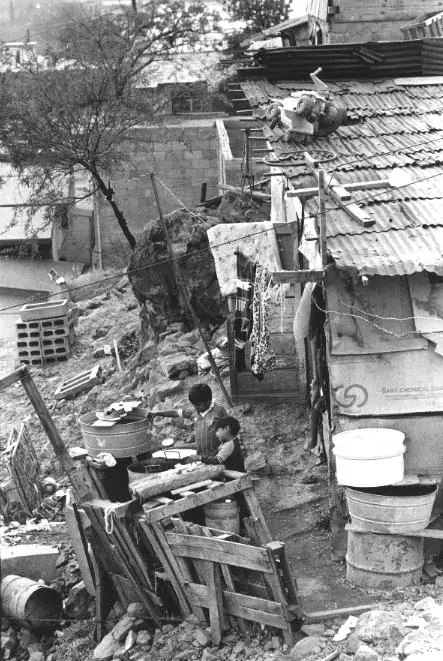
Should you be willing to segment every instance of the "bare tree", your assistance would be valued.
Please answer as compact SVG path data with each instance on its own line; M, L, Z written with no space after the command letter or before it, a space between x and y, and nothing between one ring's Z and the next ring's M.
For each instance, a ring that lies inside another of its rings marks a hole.
M61 199L69 204L75 201L66 196L66 180L79 168L89 173L96 190L100 190L109 204L119 225L131 248L136 245L135 237L109 183L109 171L114 161L126 159L122 145L135 125L152 121L164 101L146 90L150 74L177 51L191 48L209 24L210 18L204 15L204 3L186 5L178 0L150 0L140 1L111 14L91 9L77 9L75 13L66 16L58 31L57 38L48 43L45 58L40 58L31 53L19 63L4 53L0 76L0 146L31 191L30 203L52 205ZM142 75L145 82L144 94L136 87Z

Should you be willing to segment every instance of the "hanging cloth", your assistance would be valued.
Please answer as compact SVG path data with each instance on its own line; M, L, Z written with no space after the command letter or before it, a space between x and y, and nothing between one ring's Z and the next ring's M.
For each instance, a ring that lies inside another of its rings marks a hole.
M255 274L256 270L255 265L246 257L238 251L237 256L236 304L235 309L234 320L235 360L235 366L237 371L243 371L246 367L245 345L250 336L252 330L253 314L252 310L254 289Z
M253 374L258 380L262 381L265 373L275 368L276 364L276 358L271 346L269 326L269 307L271 295L270 290L272 279L267 269L259 265L256 268L253 298L253 326L251 336L251 365Z

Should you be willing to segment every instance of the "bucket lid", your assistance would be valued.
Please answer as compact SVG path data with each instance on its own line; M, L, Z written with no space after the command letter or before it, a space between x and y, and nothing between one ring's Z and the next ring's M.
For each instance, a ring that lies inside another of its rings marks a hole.
M384 459L399 456L405 453L405 447L402 441L388 444L384 440L380 439L374 439L370 442L359 442L352 441L344 442L333 448L333 452L336 457L355 460L369 460Z
M381 444L387 448L394 450L395 448L400 449L402 446L406 435L402 431L386 428L360 428L362 429L349 430L332 436L334 448L337 448L351 443L356 447L370 447L375 445L375 443Z

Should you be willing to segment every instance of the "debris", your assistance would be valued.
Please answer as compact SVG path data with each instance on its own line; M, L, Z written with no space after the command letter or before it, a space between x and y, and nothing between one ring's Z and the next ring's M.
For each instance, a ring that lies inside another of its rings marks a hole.
M182 353L165 356L160 364L160 368L165 376L172 380L176 380L197 373L197 364L196 359L183 353Z
M205 647L209 645L211 642L211 635L207 633L208 632L202 629L197 629L194 634L194 639L201 647Z
M266 456L263 452L256 450L258 451L249 452L245 458L245 467L248 472L258 472L262 474L268 473L271 470L267 462Z
M64 611L67 618L75 620L86 619L90 616L90 609L92 605L92 599L86 588L84 581L81 581L70 589L68 596L64 603Z
M326 642L324 638L316 636L309 636L297 642L292 648L290 652L290 656L293 661L297 661L301 660L310 655L320 654L324 648L326 644Z
M380 657L377 651L365 644L361 644L358 649L354 657L354 661L380 661Z
M102 383L102 370L100 366L96 365L90 370L82 372L73 377L62 382L58 386L54 395L56 400L67 399L87 390L98 384Z
M322 622L317 624L305 624L301 627L301 631L308 636L324 636L326 628Z
M337 633L333 638L333 642L339 642L345 640L348 635L350 634L352 629L354 629L358 622L358 618L354 616L349 616L347 620L341 626Z
M5 546L1 544L1 563L2 575L5 576L12 574L25 577L36 581L42 579L47 582L54 580L57 576L57 562L59 555L58 549L54 547L34 544L20 544L16 546Z

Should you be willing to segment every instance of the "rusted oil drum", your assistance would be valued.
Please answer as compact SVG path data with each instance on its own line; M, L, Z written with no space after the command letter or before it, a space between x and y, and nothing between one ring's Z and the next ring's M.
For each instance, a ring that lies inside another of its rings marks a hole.
M63 608L62 597L57 591L30 579L15 575L8 575L3 578L0 589L2 609L4 615L38 630L54 629L58 627Z
M94 457L103 452L110 452L116 459L121 458L134 457L155 449L155 444L151 439L150 429L151 425L147 410L139 408L134 410L112 427L99 427L92 424L97 419L95 413L90 413L80 416L79 422L86 448L89 454Z
M379 590L393 590L419 584L424 561L423 541L422 537L411 537L399 535L386 535L354 530L348 525L348 542L346 559L347 565L347 579L356 586Z

